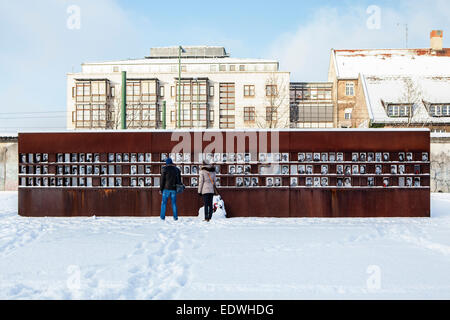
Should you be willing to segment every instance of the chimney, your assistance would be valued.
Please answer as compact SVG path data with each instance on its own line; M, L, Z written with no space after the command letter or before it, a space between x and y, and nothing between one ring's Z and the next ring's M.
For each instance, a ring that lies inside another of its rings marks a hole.
M441 30L433 30L430 35L431 45L431 49L435 51L441 51L443 48L443 31Z

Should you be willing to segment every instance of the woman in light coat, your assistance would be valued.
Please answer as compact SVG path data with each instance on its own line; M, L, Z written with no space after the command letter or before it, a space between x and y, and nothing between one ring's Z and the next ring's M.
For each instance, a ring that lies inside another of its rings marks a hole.
M215 192L215 179L216 181L215 167L211 165L207 165L205 162L204 165L201 169L199 175L198 194L203 198L204 206L205 221L209 222L212 217L213 211L213 199Z

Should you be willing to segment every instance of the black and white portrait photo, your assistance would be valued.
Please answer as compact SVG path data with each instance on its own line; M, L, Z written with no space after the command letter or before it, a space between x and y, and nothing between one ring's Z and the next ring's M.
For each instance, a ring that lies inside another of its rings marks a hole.
M414 180L414 187L419 187L421 186L420 181L420 177L415 177Z
M250 187L251 185L250 177L244 177L244 186L246 187Z
M85 167L84 165L80 165L79 168L79 175L84 175L86 174Z
M329 161L331 162L335 162L336 160L336 154L334 153L330 153L329 156Z
M329 169L328 165L322 165L321 168L321 174L323 175L327 175L329 173Z
M343 178L337 178L336 182L336 186L339 187L343 187Z
M360 156L359 157L361 162L366 162L367 158L367 157L366 153L360 153Z
M302 174L302 175L306 173L305 165L298 165L298 174Z
M136 163L137 161L137 154L135 153L131 153L130 158L130 162L132 163Z
M320 177L314 177L313 182L314 180L314 187L319 187L321 186L321 182Z
M366 165L360 165L360 169L359 173L362 174L366 174Z
M226 163L228 161L228 157L227 153L222 153L222 163Z
M267 179L266 177L266 186L269 187L273 187L274 185L274 179L272 177L268 177Z
M56 178L54 177L50 177L49 180L49 186L53 187L56 186Z
M146 165L145 168L145 174L147 174L147 175L152 173L152 170L151 165Z
M352 186L351 179L352 178L347 177L345 178L344 179L344 187L350 187Z
M48 157L48 153L44 153L43 155L42 153L42 162L47 163L49 161Z
M375 186L375 181L374 177L368 177L367 181L367 185L371 187Z
M383 180L383 186L386 187L390 186L390 179L388 177L384 177Z
M287 165L282 165L281 168L281 174L284 175L289 175L289 166Z
M74 163L78 162L78 157L77 153L72 153L71 156L71 162Z
M97 153L95 153L94 156L94 162L99 163L100 161L100 155Z
M391 165L391 174L395 174L393 175L397 174L397 166L395 165Z
M259 153L258 156L258 161L262 163L265 163L267 160L267 154L265 153Z
M343 165L337 165L336 168L336 173L339 175L343 175L344 173Z
M345 171L345 175L351 175L352 173L352 169L350 165L347 165L344 167Z
M192 177L191 180L191 187L198 187L198 178L196 177Z
M312 187L313 185L313 181L312 177L306 177L305 184L307 187Z
M314 153L314 157L313 160L318 162L318 161L322 160L320 158L320 153Z
M168 157L167 153L161 153L161 162L165 162Z
M213 156L213 162L217 163L221 161L222 159L221 153L214 153Z
M237 177L236 180L236 187L243 187L244 185L244 181L243 177Z
M344 157L342 152L338 152L340 153L337 153L337 160L338 162L342 162L344 161Z
M254 187L258 187L259 183L259 179L256 177L252 177L251 180L251 186Z
M245 153L244 155L244 159L245 163L247 163L251 162L252 158L251 160L251 154L249 153Z
M133 187L137 187L137 178L134 177L130 179L130 186Z
M236 159L237 163L242 163L246 162L244 160L244 154L242 153L237 153L237 161Z
M145 162L147 163L151 163L152 159L152 157L151 153L145 153Z
M139 177L138 180L138 185L139 187L143 187L145 186L145 182L143 177Z
M100 166L96 165L95 167L94 165L94 175L100 175Z
M21 154L20 157L20 163L27 163L27 158L26 154Z
M375 154L375 161L377 162L381 162L382 160L382 153L378 153L380 152L376 153Z
M99 168L101 168L101 174L103 175L107 175L107 169L108 169L107 165L103 165Z
M313 174L313 166L311 165L307 165L306 168L306 174Z
M312 162L313 160L313 154L311 153L306 153L305 157L305 161L308 162Z
M305 160L305 153L298 153L298 161L300 162L304 162Z
M408 187L412 187L413 183L413 181L412 177L407 177L406 180L406 186Z
M34 154L28 154L28 163L34 163Z
M139 153L138 156L138 162L145 162L145 157L144 153Z
M374 160L374 154L375 153L371 152L367 154L367 162L373 162Z
M398 155L398 161L401 162L405 161L405 154L404 152L400 152Z
M353 165L352 168L352 174L355 175L359 174L359 166L357 165Z
M35 162L38 163L42 162L42 159L41 154L37 153L36 155L35 153Z
M422 161L424 162L428 162L429 160L428 153L424 152L423 154L422 152Z
M383 153L383 161L386 162L390 160L390 156L389 153Z
M122 178L118 177L116 178L115 179L115 187L122 187Z
M281 156L281 162L289 162L289 153L282 153Z
M280 177L275 177L274 180L274 186L277 187L281 187L282 185L282 181Z
M402 175L405 174L406 170L405 172L405 165L399 165L398 168L398 174Z
M352 162L358 162L359 158L358 153L352 153Z
M380 165L376 165L375 168L375 174L380 175L382 174L382 166Z
M92 153L87 153L86 156L86 162L91 162L89 163L93 162L93 157Z
M244 173L247 174L251 174L251 165L245 165L244 168ZM219 168L219 172L216 172L217 174L220 173L220 169Z
M108 156L108 162L115 162L115 154L113 153L109 153Z
M328 154L326 153L322 153L321 156L321 161L323 162L327 162L328 160Z
M228 156L228 162L232 163L236 162L236 154L234 153L229 153Z
M321 180L321 186L323 187L327 187L329 184L328 180L329 181L327 177L322 177Z
M35 173L36 175L40 175L41 173L41 167L39 166L35 166Z
M56 186L61 187L64 185L63 180L63 178L57 178L56 181Z
M72 166L72 170L71 174L74 175L78 175L78 168L75 164L75 166Z
M197 165L193 165L191 168L191 174L196 175L198 174L198 167Z
M401 187L405 187L405 177L399 177L398 180L398 186Z
M243 165L237 165L236 168L236 174L242 174L244 173L244 169Z
M298 178L296 177L291 177L290 180L290 186L293 187L297 187L298 185Z
M216 186L219 187L221 186L221 181L220 177L216 177Z
M185 175L189 175L191 174L190 169L191 169L189 165L185 165L183 168L183 174Z
M413 154L410 152L409 151L406 155L406 161L413 161Z
M290 168L290 174L292 175L296 175L298 173L298 169L297 165L291 165Z
M147 187L151 187L152 185L152 178L150 177L145 177L145 186Z

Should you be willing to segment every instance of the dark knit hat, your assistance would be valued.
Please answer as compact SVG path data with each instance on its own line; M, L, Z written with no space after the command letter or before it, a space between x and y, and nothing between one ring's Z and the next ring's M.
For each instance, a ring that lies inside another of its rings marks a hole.
M165 160L166 165L167 165L173 164L173 162L171 158L170 157Z

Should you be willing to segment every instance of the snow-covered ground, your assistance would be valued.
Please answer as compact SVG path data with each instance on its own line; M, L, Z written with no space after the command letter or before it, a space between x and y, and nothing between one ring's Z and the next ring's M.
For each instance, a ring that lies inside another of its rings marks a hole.
M198 218L182 218L176 223L169 218L164 223L157 218L25 218L17 216L17 192L0 192L0 299L354 299L410 299L450 299L450 194L432 194L432 218L396 219L270 219L253 218L217 219L207 223Z

